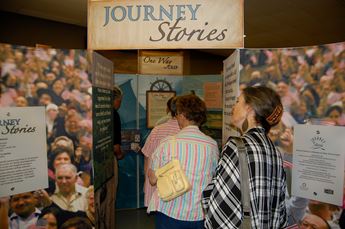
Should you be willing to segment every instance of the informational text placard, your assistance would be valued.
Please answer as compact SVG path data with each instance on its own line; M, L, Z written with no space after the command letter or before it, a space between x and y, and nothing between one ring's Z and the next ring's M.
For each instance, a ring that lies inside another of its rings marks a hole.
M156 122L162 117L166 115L167 102L170 98L175 96L177 92L173 91L147 91L146 94L147 100L146 105L147 103L147 128L152 128L154 127Z
M93 89L92 93L93 99L93 138L94 172L94 186L96 190L99 188L112 177L114 176L113 128L113 86L113 63L101 55L94 52L92 53L93 67L92 71L93 77Z
M47 188L48 186L48 170L47 159L46 136L45 107L7 107L9 108L0 109L0 140L0 197Z
M225 144L227 139L231 135L236 135L237 133L231 126L230 120L231 118L231 110L234 105L239 94L239 51L235 49L235 52L225 60L223 62L223 78L224 76L223 85L223 127L222 140L222 144Z
M292 179L292 195L320 201L333 204L340 206L343 202L344 170L345 128L336 126L306 125L296 125L294 128L293 162Z

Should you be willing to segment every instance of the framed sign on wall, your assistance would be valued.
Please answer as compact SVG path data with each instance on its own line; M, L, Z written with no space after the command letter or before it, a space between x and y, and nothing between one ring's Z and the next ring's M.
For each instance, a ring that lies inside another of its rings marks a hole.
M175 96L177 92L173 91L147 91L146 94L146 103L147 109L146 107L147 117L147 128L153 128L157 122L158 121L162 118L168 115L166 110L167 106L167 102L170 98Z

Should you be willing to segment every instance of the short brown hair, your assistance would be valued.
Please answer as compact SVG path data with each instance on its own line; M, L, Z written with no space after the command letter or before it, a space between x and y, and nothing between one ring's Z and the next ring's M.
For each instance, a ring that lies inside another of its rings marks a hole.
M50 160L49 167L54 170L54 162L58 155L62 154L63 153L67 153L70 158L72 164L74 160L74 153L69 147L59 146L55 148L54 149L49 156L50 156Z
M207 109L205 103L198 96L190 94L191 95L178 96L176 102L176 108L177 114L184 114L184 115L188 120L192 121L199 126L200 126L205 123L207 119L206 115Z
M92 225L88 219L81 217L75 217L68 219L61 227L61 229L68 229L72 228L79 229L92 229Z

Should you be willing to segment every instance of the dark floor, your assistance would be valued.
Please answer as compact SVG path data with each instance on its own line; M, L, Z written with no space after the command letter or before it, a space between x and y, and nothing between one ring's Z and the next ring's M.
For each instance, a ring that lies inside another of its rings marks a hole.
M140 209L136 209L120 210L116 210L115 215L116 213L116 229L154 229L154 216L152 215L148 215L146 212L146 208L142 208Z

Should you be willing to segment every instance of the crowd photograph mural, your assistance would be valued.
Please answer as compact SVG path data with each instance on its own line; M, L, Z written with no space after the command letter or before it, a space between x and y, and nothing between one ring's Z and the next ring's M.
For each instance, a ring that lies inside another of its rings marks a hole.
M263 85L270 87L275 90L281 98L284 109L282 121L269 132L270 139L275 143L282 155L288 183L287 199L288 221L290 225L295 225L312 218L316 216L320 217L329 224L330 228L340 228L339 219L342 213L344 206L338 206L316 200L303 198L291 195L291 175L294 168L293 161L294 124L306 124L334 126L345 126L345 120L344 108L345 104L345 43L335 43L325 45L294 48L272 49L246 49L240 50L240 89L248 86ZM340 181L344 174L339 174Z
M88 52L84 50L71 50L34 48L4 44L0 44L0 70L1 74L0 81L0 109L4 110L10 107L33 107L40 106L45 108L46 145L48 165L39 165L48 170L48 188L17 194L1 198L0 207L3 214L0 221L4 224L7 220L10 228L28 228L38 222L41 226L50 225L54 228L60 228L63 223L70 221L84 221L88 224L95 225L95 215L93 177L92 134L92 88L88 65ZM23 200L28 207L23 207ZM18 217L25 219L24 223ZM26 219L26 215L33 218ZM65 201L69 198L74 201Z
M17 203L25 199L30 206L28 214L36 216L32 221L53 225L57 228L70 219L84 221L88 224L99 225L107 206L103 204L103 210L97 215L94 199L105 199L106 194L115 190L100 188L100 195L95 197L94 182L92 116L92 77L90 71L90 57L87 50L47 49L0 44L0 109L12 107L31 107L42 106L45 110L47 172L48 188L40 189L0 198L1 223L8 220L9 225L19 225L17 218L24 213ZM299 124L306 125L345 126L345 42L317 46L271 49L240 49L239 84L240 90L248 86L265 85L275 90L281 98L284 109L282 121L269 131L270 138L278 148L283 158L287 181L286 200L289 226L301 225L314 217L319 217L331 228L345 228L340 222L345 204L341 206L323 202L316 199L305 198L292 194L294 138L294 126ZM119 111L122 122L123 151L127 153L124 159L119 162L119 185L115 208L144 208L144 195L143 191L144 179L143 156L139 152L151 130L147 126L147 104L146 95L148 91L160 91L163 86L165 91L180 95L192 93L202 98L208 106L208 123L204 126L203 131L217 140L218 145L221 149L222 109L222 74L187 76L114 74L114 81L124 92L123 103ZM70 194L70 190L74 190L75 204L65 205L64 194ZM211 101L211 95L218 97ZM345 175L339 174L342 180Z

